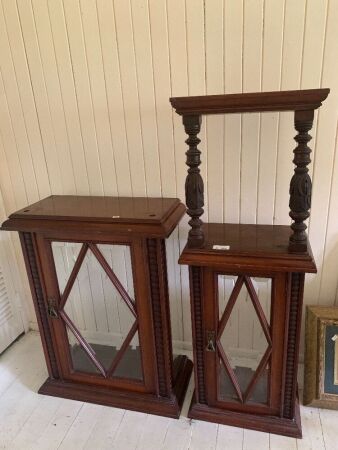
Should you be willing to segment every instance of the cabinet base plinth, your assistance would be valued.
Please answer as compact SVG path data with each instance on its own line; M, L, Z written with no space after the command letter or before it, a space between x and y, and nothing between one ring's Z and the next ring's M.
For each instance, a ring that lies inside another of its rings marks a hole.
M169 397L162 397L152 394L118 390L106 388L69 381L55 380L48 378L40 388L38 392L42 394L98 404L159 415L175 418L179 417L185 394L190 378L193 366L191 361L185 356L179 356L180 360L177 369L177 374L173 388L173 394Z
M203 420L216 423L250 429L297 438L301 438L302 436L300 413L298 400L295 409L295 416L294 420L274 416L262 415L256 415L244 413L240 413L232 411L197 403L195 399L195 395L193 395L189 410L188 417L194 419Z

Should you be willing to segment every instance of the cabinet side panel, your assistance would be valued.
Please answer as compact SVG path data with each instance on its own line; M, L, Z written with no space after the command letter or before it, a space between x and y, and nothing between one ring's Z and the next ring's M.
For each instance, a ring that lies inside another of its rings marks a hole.
M304 285L304 274L298 273L292 273L291 278L291 282L290 305L289 314L288 335L286 353L287 351L286 362L285 380L284 401L284 406L283 417L293 419L295 412L295 406L297 391L297 375L299 347L301 321Z
M317 325L318 320L316 315L309 306L306 311L305 347L304 381L304 388L303 401L304 405L307 405L317 398L317 393L318 379L317 375L319 366L318 353L318 323Z
M193 329L194 355L194 362L195 384L196 388L195 393L197 402L206 404L206 393L204 369L205 371L204 344L203 319L202 292L202 271L201 267L189 266L190 278L190 287L191 309Z
M165 353L166 369L166 374L167 384L170 394L172 387L175 382L173 370L173 353L172 344L171 323L170 308L169 299L168 276L167 268L166 249L165 240L161 239L159 242L159 248L158 250L161 264L160 265L160 283L162 291L162 294L164 301L162 301L162 325L165 333L164 337L165 343L164 349Z
M147 239L147 245L150 283L154 329L157 367L158 385L158 392L160 396L170 396L171 392L172 378L171 350L170 325L168 313L168 294L166 272L166 259L164 241L162 245L161 240L151 239Z
M33 240L34 236L32 233L24 232L20 232L20 238L23 252L32 295L35 309L39 326L40 334L42 341L49 374L50 378L59 379L59 374L56 359L53 347L52 339L44 299L43 289L41 283L35 249Z

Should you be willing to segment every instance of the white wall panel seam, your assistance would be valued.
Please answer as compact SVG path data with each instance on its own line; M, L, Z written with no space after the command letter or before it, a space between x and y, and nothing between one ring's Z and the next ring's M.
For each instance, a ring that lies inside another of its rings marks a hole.
M81 0L79 1L79 5L81 21L81 28L83 37L85 60L86 58L86 65L88 69L89 91L90 93L91 105L93 113L93 117L95 128L95 135L97 147L97 152L99 163L100 175L102 179L102 183L103 191L104 195L108 195L107 188L105 182L105 178L103 174L103 168L102 157L101 153L102 151L98 134L97 125L97 120L92 85L92 83L96 83L96 81L92 80L91 71L89 70L88 53L86 38L86 34L84 31L84 25L83 20L84 14ZM115 162L113 144L110 137L111 155L113 163L113 170L115 177L115 183L117 189L117 178ZM94 20L96 20L99 28L97 15ZM106 97L106 106L107 104L107 95ZM102 47L101 49L101 56L102 54ZM101 42L99 38L100 44L101 46ZM95 1L95 7L96 5L96 0ZM113 190L116 192L116 189ZM108 106L107 109L108 112Z
M145 182L145 194L147 197L147 173L145 163L144 150L144 146L143 129L141 119L141 111L139 93L139 87L138 70L136 62L135 47L135 42L133 26L133 19L131 10L132 6L132 0L129 0L130 14L131 25L132 25L131 29L133 46L134 58L135 65L136 79L137 95L138 111L140 118L140 129L141 141L140 143L142 148L143 162L143 167Z
M63 179L62 172L60 164L60 156L57 147L55 136L55 127L52 118L51 113L50 100L46 83L45 75L44 73L40 46L37 34L35 19L33 6L31 0L30 0L30 4L35 30L34 28L40 63L42 70L42 77L44 85L44 89L47 101L49 117L51 123L51 127L53 131L53 141L58 163L61 176L61 180ZM22 34L23 35L22 23L21 21L19 9L18 11L19 20ZM29 59L26 51L27 64L29 70ZM64 187L62 184L62 193L64 193ZM34 88L32 84L32 89L34 94ZM32 77L31 71L30 74ZM74 177L74 170L73 175ZM73 171L73 166L72 169ZM26 46L25 49L26 50Z
M48 26L50 32L51 42L53 49L52 57L54 61L55 67L55 72L57 76L58 85L59 89L60 97L62 105L62 114L64 119L64 123L66 132L69 157L71 164L71 168L73 175L73 179L71 182L74 187L77 193L75 172L74 171L74 163L71 152L71 148L68 129L64 109L64 105L62 92L59 74L55 54L54 42L53 40L51 27L50 23L49 12L47 4L46 5L46 12L48 16L47 26ZM45 73L46 69L46 65L43 60L41 52L41 43L39 37L38 27L37 26L36 13L33 2L31 2L32 8L32 13L35 27L36 31L37 43L39 47L40 56L42 68L44 75L46 81L46 75ZM46 85L47 96L49 99L50 93ZM48 174L48 168L46 164L46 169ZM56 133L55 128L53 133ZM53 119L52 124L53 126Z
M3 87L4 97L4 98L6 102L6 108L9 119L11 125L11 129L13 137L13 140L15 144L16 152L19 163L19 168L22 178L22 182L24 193L26 197L26 201L29 201L28 198L26 187L21 166L20 161L18 150L13 127L13 123L9 108L8 101L3 81L2 73L1 72L1 67L0 69L0 79L1 87Z
M115 172L115 176L117 188L117 195L119 195L119 189L117 171L116 158L115 154L116 148L114 142L111 124L111 118L108 101L108 98L107 83L105 70L103 54L102 41L100 23L99 18L98 5L96 0L95 0L96 12L96 18L98 26L99 35L99 39L101 52L101 59L103 70L103 75L105 88L106 98L106 103L108 115L110 137L111 141L112 149L112 155L114 163Z
M88 167L85 154L85 147L83 135L83 131L81 125L79 109L78 100L78 94L76 89L76 85L73 64L72 65L71 51L68 36L67 23L64 9L63 0L59 0L62 12L62 16L65 28L67 34L68 54L72 76L72 84L76 101L77 112L81 139L83 153L86 170L87 175L88 185L89 192L91 192L90 184L89 182L89 178ZM49 16L50 14L50 8L49 10Z
M20 32L22 39L23 47L25 55L25 60L29 76L29 80L30 82L32 95L34 100L34 104L36 108L37 113L37 117L44 153L45 154L46 149L46 145L42 126L41 122L41 118L39 115L39 108L36 96L37 96L37 92L34 88L34 77L32 74L31 68L29 62L29 57L27 53L27 49L23 31L22 23L18 6L18 0L16 0L15 5L19 27L20 27ZM58 193L62 193L62 181L59 157L58 156L57 152L55 152L57 161L58 169L58 177L54 177L59 179L55 187L58 191ZM37 184L37 178L34 170L34 175L36 184ZM54 149L55 147L55 136L54 138ZM32 168L34 169L34 164ZM61 188L59 191L59 186ZM33 165L33 158L32 163Z
M319 291L319 299L321 296L323 276L323 270L325 267L325 262L327 254L327 249L328 229L330 221L330 217L333 212L333 206L331 209L331 202L333 203L332 199L335 168L336 162L338 159L337 155L338 149L338 122L337 120L335 139L336 144L334 153L332 167L330 175L330 189L328 203L328 211L326 224L325 229L324 237L323 254L321 268L320 272ZM332 303L332 299L327 299L328 302Z
M93 101L92 93L92 89L90 81L90 75L88 69L88 62L84 31L83 30L83 22L82 17L81 4L80 0L78 0L79 22L81 32L81 36L83 45L84 55L86 63L86 73L87 77L89 94L90 110L94 126L94 132L95 150L98 158L98 162L97 166L99 174L100 184L99 191L103 191L101 192L104 193L104 184L102 175L101 160L95 120L95 115ZM67 20L67 15L65 12L65 19L66 27L68 34L68 40L69 38L69 30L70 26ZM72 52L72 48L70 45L70 56L73 66L74 64L74 53ZM85 154L86 160L88 157L86 148L89 144L85 144ZM75 90L79 89L79 87L75 77ZM80 122L83 128L85 126L82 122L80 114ZM87 151L94 151L94 148L90 147ZM62 0L62 1L64 6L64 0Z
M1 9L2 9L1 13L3 16L5 24L4 30L6 34L7 41L10 53L11 62L15 76L15 82L18 87L18 96L21 107L23 109L22 101L19 88L16 70L14 62L10 39L8 33L8 26L6 21L6 17L3 5L1 1ZM25 131L28 142L30 142L29 139L27 129L26 119L23 114L25 127ZM31 80L30 81L31 92L34 100L34 104L35 108L37 107L34 96ZM28 195L23 171L21 169L27 198L29 198ZM33 159L31 151L31 148L29 148L29 153L31 162L33 167ZM37 181L34 173L36 187L38 191ZM41 139L42 139L40 124L39 123L39 128ZM27 56L25 62L26 62L28 71ZM19 152L18 150L18 155L20 160ZM13 134L15 137L14 129Z
M115 11L114 0L111 0L112 7L113 11L114 23L115 36L117 49L117 55L119 66L119 70L120 84L123 106L124 104L123 113L124 117L125 129L126 140L128 152L128 158L129 170L131 174L130 152L131 152L129 140L128 138L127 123L125 107L125 101L122 80L121 66L120 55L119 42L116 23L116 15ZM133 195L135 195L134 191L133 184L131 177L130 176L131 188Z

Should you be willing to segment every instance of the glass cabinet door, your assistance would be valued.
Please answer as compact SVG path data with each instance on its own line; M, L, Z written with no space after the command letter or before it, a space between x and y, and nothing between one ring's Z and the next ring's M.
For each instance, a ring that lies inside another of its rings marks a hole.
M143 382L143 371L139 337L139 328L137 307L135 299L130 247L126 245L86 243L53 241L51 245L59 292L58 309L58 315L66 329L68 340L69 357L74 373L95 375L106 379L119 378Z
M253 405L268 406L270 402L269 393L271 370L272 341L271 324L273 282L272 278L261 278L242 275L236 276L217 274L217 304L218 315L215 342L217 381L216 393L218 401L242 405Z

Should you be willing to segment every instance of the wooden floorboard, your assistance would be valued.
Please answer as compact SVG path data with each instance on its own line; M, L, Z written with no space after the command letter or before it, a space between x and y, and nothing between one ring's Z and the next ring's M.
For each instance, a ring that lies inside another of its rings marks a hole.
M178 420L58 398L39 395L37 390L47 376L41 345L38 333L32 331L17 342L0 357L0 449L35 450L51 450L55 449L72 450L84 449L91 450L111 449L118 450L279 450L338 450L338 411L301 407L303 431L303 439L299 440L275 435L188 419L187 413L193 389L193 383L191 379L180 420Z

